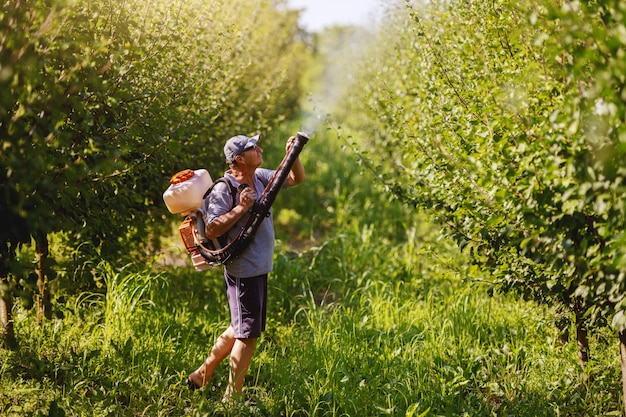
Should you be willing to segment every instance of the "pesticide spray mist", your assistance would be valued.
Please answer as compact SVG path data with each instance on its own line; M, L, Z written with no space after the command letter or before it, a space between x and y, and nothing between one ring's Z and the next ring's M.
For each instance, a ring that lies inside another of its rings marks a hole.
M376 25L373 23L366 28L358 26L335 27L328 29L317 36L316 53L314 58L321 69L312 76L309 85L316 86L308 93L308 98L303 105L303 120L301 131L306 134L311 135L326 123L333 124L332 115L341 101L355 86L359 68L368 58L368 51L372 50L377 34Z

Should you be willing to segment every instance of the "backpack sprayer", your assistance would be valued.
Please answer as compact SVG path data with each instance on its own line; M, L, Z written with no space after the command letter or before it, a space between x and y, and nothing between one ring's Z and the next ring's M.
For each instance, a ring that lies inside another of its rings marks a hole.
M196 270L201 271L211 267L224 264L240 255L252 240L262 221L264 220L298 156L310 138L305 134L298 131L292 145L245 220L244 224L234 238L229 242L208 239L205 234L205 224L200 209L213 184L210 174L204 169L193 170L187 169L179 172L170 179L170 185L162 196L169 211L173 214L179 214L186 217L179 228L181 238ZM231 183L226 180L227 184L232 188ZM225 180L220 178L215 183ZM233 207L235 197L233 192Z

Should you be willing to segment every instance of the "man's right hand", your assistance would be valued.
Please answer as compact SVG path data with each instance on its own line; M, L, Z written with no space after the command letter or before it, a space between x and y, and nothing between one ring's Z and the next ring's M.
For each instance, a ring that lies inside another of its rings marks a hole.
M252 209L257 198L256 190L255 192L251 187L247 187L241 192L240 197L239 205L243 206L246 210L247 211L251 209Z

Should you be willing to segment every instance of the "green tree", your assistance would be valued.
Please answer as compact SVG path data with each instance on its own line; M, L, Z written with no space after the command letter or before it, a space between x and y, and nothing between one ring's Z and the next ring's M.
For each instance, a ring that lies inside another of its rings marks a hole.
M624 90L625 5L618 1L574 2L452 2L432 2L400 12L385 26L392 29L362 79L368 80L351 103L353 125L368 139L360 142L361 152L379 172L389 190L412 204L429 208L476 263L491 270L496 290L515 291L525 298L569 309L575 315L581 363L588 361L587 328L610 324L619 334L624 355L624 311L624 185L625 115Z
M303 48L298 38L297 15L285 8L283 3L261 0L170 2L166 1L108 2L38 0L28 1L9 1L2 4L0 50L0 112L2 213L8 228L3 230L0 254L1 291L9 313L15 287L28 284L27 276L37 275L36 297L41 317L50 316L50 280L58 287L94 286L89 275L57 274L59 270L88 271L77 267L59 268L49 254L49 235L60 232L68 252L80 253L79 260L101 255L112 262L125 257L141 262L146 250L158 246L158 238L170 225L161 197L170 176L179 169L204 166L214 171L223 164L220 150L224 139L235 132L267 131L297 110L298 82L302 69L292 63ZM16 250L32 241L37 265L31 270L16 261ZM3 328L10 332L10 318L4 319Z

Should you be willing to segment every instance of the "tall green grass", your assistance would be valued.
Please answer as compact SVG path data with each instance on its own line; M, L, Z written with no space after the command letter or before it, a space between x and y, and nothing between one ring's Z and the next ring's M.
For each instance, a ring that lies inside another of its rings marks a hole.
M182 381L207 355L213 341L228 324L229 316L221 270L196 273L174 237L170 256L183 259L184 267L163 264L115 266L104 262L94 269L104 287L101 293L84 294L65 303L64 318L38 324L32 312L17 308L15 317L22 350L0 353L0 415L13 416L495 416L579 416L620 415L619 353L611 335L594 335L592 357L586 376L579 367L574 344L561 345L552 321L553 313L536 305L497 295L488 296L489 274L469 267L467 261L425 217L387 200L345 154L331 143L322 149L310 148L319 161L344 161L346 165L333 171L308 169L308 183L281 193L274 212L278 220L282 210L295 210L276 228L287 232L279 235L270 286L267 330L260 340L246 382L244 399L255 398L256 406L246 401L222 404L220 400L228 377L227 364L218 368L208 388L191 393Z
M420 234L421 224L410 224L402 243L382 251L372 225L356 225L306 251L291 252L284 246L277 251L271 282L268 332L261 339L247 380L246 397L255 396L256 407L239 402L225 406L219 401L227 379L227 367L221 366L209 388L191 394L181 381L204 359L213 340L227 324L228 316L220 271L199 274L187 267L168 271L112 272L108 266L100 271L107 276L107 293L95 303L93 297L83 298L65 312L66 318L37 325L29 312L19 312L16 323L23 347L17 354L3 354L0 364L0 409L4 415L129 416L223 415L310 416L391 416L514 415L518 416L605 415L618 409L617 355L606 341L595 340L591 376L585 383L576 361L575 346L560 346L548 311L511 298L488 297L485 286L464 280L466 269L462 257L431 231Z
M284 343L294 360L284 364L285 356L276 357L269 380L293 388L292 377L296 374L303 382L292 390L281 405L281 415L469 415L515 415L538 416L567 415L600 415L619 410L618 357L615 347L598 340L593 385L585 385L583 374L577 364L575 346L560 346L552 321L552 313L535 305L510 298L488 297L488 277L468 267L460 254L417 218L407 224L405 237L400 236L391 247L384 245L385 237L372 232L373 225L356 225L297 258L277 259L276 280L286 279L294 290L300 289L289 333L292 337ZM280 305L280 311L288 311L288 305ZM310 260L303 263L297 261L308 256ZM385 227L384 219L376 224Z

